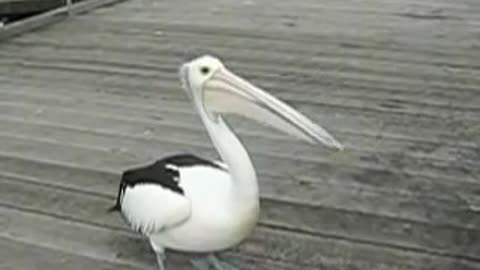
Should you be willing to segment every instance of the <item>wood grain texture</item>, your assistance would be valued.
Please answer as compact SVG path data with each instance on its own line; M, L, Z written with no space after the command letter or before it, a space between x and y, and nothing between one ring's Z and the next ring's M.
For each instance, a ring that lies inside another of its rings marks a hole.
M259 173L263 212L257 231L244 244L221 255L243 269L480 269L480 117L480 5L477 0L337 1L236 1L232 0L172 1L135 0L125 2L78 16L49 27L3 41L0 48L0 255L7 258L0 268L17 269L36 269L34 262L51 269L80 269L84 264L90 268L152 269L155 260L146 242L128 230L120 217L104 212L113 202L121 171L173 153L190 152L212 158L218 157L178 81L177 69L181 62L204 53L219 55L231 69L289 103L331 131L347 148L343 154L297 142L270 129L236 117L228 118L249 150ZM189 269L188 254L170 253L169 266L176 269ZM16 254L28 254L29 260L19 260Z

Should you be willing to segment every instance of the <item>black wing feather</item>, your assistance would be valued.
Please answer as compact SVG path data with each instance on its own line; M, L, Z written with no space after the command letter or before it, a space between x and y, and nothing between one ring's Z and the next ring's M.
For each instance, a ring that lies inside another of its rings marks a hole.
M182 167L201 166L208 166L220 169L222 169L222 167L215 163L209 160L201 158L197 156L190 154L179 154L181 155L176 155L168 157L162 160L167 164L172 164L178 167Z
M116 204L108 210L111 212L121 210L121 199L125 191L128 186L132 187L138 184L147 183L151 183L160 185L163 187L183 195L185 193L179 184L179 171L166 165L173 165L178 168L196 166L209 166L224 170L219 165L211 161L189 154L179 154L159 160L152 164L143 167L130 169L124 172L122 176L116 200Z

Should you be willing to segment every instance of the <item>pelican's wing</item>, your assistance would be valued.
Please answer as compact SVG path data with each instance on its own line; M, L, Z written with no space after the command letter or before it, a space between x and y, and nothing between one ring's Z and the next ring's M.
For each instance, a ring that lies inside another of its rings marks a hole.
M161 231L181 224L190 218L191 214L191 201L186 195L182 186L182 181L180 171L184 168L196 166L206 166L224 170L222 165L188 154L172 156L158 161L148 166L129 170L123 173L122 179L118 193L116 205L111 209L121 211L123 215L133 229L143 234L147 235Z
M141 184L133 187L127 187L123 196L122 203L122 212L125 218L133 229L145 235L149 235L180 224L187 220L190 216L191 209L190 202L186 197L161 186L154 184Z
M133 229L145 235L149 235L180 224L186 221L190 217L191 211L191 201L184 194L183 188L181 186L178 171L173 164L168 163L168 159L163 159L145 167L137 168L129 170L123 173L122 179L120 185L116 205L111 209L121 211L124 217Z

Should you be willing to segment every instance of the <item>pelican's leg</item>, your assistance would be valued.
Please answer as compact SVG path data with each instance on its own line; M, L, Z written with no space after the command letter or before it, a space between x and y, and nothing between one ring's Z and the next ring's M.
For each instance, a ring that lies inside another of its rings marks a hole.
M156 253L157 262L158 264L159 270L165 270L164 262L166 257L165 254L166 253Z
M215 255L212 254L203 259L193 260L191 260L192 265L194 270L239 270L239 269L225 262L219 260Z
M219 260L214 254L210 254L207 258L208 261L213 265L216 270L239 270L239 269L232 265L226 262Z
M151 243L152 248L155 253L159 270L165 270L165 266L164 264L166 257L165 253L165 249L161 246L156 245L151 239L150 241L150 245Z

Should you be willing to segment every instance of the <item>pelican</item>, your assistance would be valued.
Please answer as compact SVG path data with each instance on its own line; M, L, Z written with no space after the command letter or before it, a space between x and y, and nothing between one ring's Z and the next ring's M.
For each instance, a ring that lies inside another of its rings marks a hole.
M221 161L212 161L189 154L184 154L167 157L146 166L125 171L122 176L116 203L112 210L118 210L131 227L148 238L157 258L159 269L164 270L165 249L193 252L209 253L205 260L192 260L193 269L207 269L211 266L218 270L236 269L234 267L216 258L212 253L233 247L249 236L259 217L259 191L256 173L248 152L223 118L222 114L239 114L268 125L292 136L314 144L321 143L336 149L342 149L342 145L321 127L283 102L228 70L217 57L206 55L181 65L179 73L183 88L190 98L206 129L213 144L221 157Z

